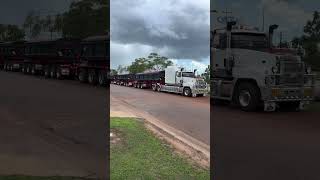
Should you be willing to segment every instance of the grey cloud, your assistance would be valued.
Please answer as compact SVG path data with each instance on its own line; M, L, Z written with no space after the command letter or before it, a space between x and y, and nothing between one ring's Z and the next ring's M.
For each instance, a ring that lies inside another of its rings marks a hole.
M182 12L177 12L173 10L165 10L161 13L164 13L168 20L167 25L160 26L147 20L149 18L138 15L131 11L122 11L121 14L117 12L113 13L111 11L111 39L115 42L125 44L137 43L151 46L161 51L171 58L184 59L193 59L198 60L203 59L209 56L209 24L205 22L209 14L209 6L207 9L197 8L187 4L182 8ZM125 9L126 1L120 1L124 3L120 5L118 0L117 6L116 4L117 9ZM170 1L171 5L177 6L174 1ZM111 3L112 9L114 7ZM163 14L159 14L160 17Z

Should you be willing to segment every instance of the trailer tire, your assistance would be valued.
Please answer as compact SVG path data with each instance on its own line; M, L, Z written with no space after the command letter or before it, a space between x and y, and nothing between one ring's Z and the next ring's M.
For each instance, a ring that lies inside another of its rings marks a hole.
M105 71L99 71L98 81L100 86L106 86L107 82L106 81Z
M86 69L80 69L78 74L78 78L80 82L85 83L83 82L87 82L88 78L86 77L88 77L88 73L87 73Z
M44 74L45 78L49 78L50 76L50 69L47 65L44 69Z
M260 94L258 89L254 84L250 83L241 83L240 85L239 83L236 99L237 97L237 104L240 105L240 106L243 111L247 111L250 112L255 111L258 109L260 98Z
M188 97L192 96L192 92L190 88L186 87L188 88L184 88L183 91L183 95Z
M59 68L57 68L56 74L56 78L60 80L64 78L63 77L61 73L61 69Z
M93 85L96 85L97 83L97 78L96 71L94 70L89 70L88 75L88 82Z
M56 71L55 67L51 67L50 70L50 77L52 78L56 78Z
M31 73L32 75L36 75L36 72L34 64L31 69Z

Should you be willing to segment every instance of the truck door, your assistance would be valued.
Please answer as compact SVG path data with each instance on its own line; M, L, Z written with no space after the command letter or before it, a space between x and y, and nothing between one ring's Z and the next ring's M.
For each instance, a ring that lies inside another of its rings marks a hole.
M227 34L225 33L214 33L213 46L211 50L211 63L213 66L213 76L216 77L223 77L227 76L227 67L226 69L227 63L226 55L227 39Z

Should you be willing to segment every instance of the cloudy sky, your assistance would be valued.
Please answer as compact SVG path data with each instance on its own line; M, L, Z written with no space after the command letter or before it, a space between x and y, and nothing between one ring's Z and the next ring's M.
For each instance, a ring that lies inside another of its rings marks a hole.
M171 59L179 65L188 66L189 69L193 68L202 71L209 63L209 41L210 19L210 0L151 0L113 0L111 3L111 64L112 68L116 68L120 65L130 65L135 58L144 57L148 56L152 51Z
M268 25L273 24L278 24L279 26L278 32L283 31L284 36L285 40L291 40L295 36L301 36L303 33L303 26L306 24L307 20L311 19L313 11L320 10L320 1L318 0L255 0L244 0L240 1L230 0L213 0L211 6L216 10L220 12L226 10L231 11L233 16L239 18L241 23L258 27L262 29L262 10L264 6L265 12L265 30L268 30ZM224 16L224 14L219 13L217 14L212 14L211 23L213 27L222 25L217 22L217 16ZM275 36L276 39L280 36Z
M26 16L31 10L35 10L36 11L42 15L50 14L54 13L55 14L58 12L63 12L67 10L68 10L69 6L72 1L73 0L0 0L0 24L13 24L22 25L24 21Z

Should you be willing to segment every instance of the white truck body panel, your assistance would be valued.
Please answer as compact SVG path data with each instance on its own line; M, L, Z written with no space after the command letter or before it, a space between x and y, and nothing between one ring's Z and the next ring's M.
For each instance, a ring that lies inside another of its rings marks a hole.
M168 66L165 70L165 84L176 84L176 72L179 71L179 68L175 66Z

